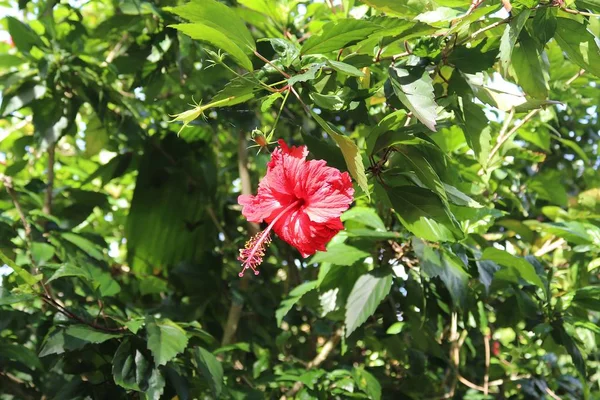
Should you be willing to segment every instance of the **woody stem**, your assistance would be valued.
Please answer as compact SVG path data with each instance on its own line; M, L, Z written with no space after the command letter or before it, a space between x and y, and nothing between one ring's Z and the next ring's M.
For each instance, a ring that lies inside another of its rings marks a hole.
M266 239L275 223L285 214L301 202L297 200L289 205L278 214L268 226L261 234L259 238L256 242L252 250L246 260L251 260L255 254L258 249L260 248L260 244ZM244 264L244 270L248 267Z

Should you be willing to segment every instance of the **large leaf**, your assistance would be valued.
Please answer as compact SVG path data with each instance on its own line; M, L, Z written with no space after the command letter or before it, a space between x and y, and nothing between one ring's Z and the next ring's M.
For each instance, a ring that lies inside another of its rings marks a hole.
M481 107L471 102L463 102L463 109L464 116L463 123L463 131L468 145L474 152L476 157L480 164L484 166L487 165L488 158L491 148L491 139L492 127L489 121Z
M416 238L412 240L413 249L420 261L424 272L431 277L439 277L444 283L450 294L455 305L463 307L467 297L469 275L464 269L464 264L457 256L447 250L433 248L422 241Z
M360 0L379 11L392 15L396 15L404 18L418 15L427 10L432 9L432 1L428 0Z
M188 339L184 330L178 325L167 319L156 320L153 316L146 316L146 328L148 336L148 340L147 344L148 348L152 353L156 366L164 365L180 353L184 351L188 343Z
M521 35L520 45L514 49L512 57L512 63L516 75L517 81L526 93L533 98L540 99L546 99L548 96L549 88L547 80L548 76L545 66L541 60L535 43L529 35L524 32Z
M90 343L95 344L102 343L108 340L115 338L121 337L122 334L109 333L95 329L86 325L74 325L68 327L65 332L66 335Z
M463 237L463 235L449 210L439 197L429 190L412 186L400 186L387 189L387 194L392 206L405 228L415 235L425 240L438 241L455 241Z
M513 51L521 32L531 13L530 9L523 10L514 18L510 22L506 27L500 43L500 56L501 64L504 69L507 69L510 64Z
M159 399L164 389L165 381L158 369L154 369L150 357L134 344L132 340L126 338L118 348L113 358L112 365L113 378L116 384L126 389L146 392L146 396L151 399L155 400Z
M252 62L243 49L226 34L216 28L200 23L195 23L191 24L178 24L170 25L171 28L174 28L184 33L194 39L206 42L213 46L226 52L242 67L249 71L253 70Z
M8 31L12 38L16 47L21 51L27 53L35 46L41 48L45 47L40 37L29 26L15 18L10 16L6 17L7 23Z
M223 384L224 372L221 364L214 355L203 348L197 347L194 352L196 363L202 374L208 382L215 398L219 398L223 388Z
M391 288L393 279L392 274L387 269L385 272L379 271L374 272L363 275L357 280L348 298L346 306L345 323L345 335L348 337L373 314L380 303L388 294Z
M374 376L363 368L355 367L352 371L352 375L358 387L369 396L370 399L375 400L380 400L382 395L382 389L380 384Z
M311 115L324 130L329 134L339 147L347 164L348 170L359 186L370 199L370 192L364 166L359 148L354 141L342 133L334 126L327 122L317 114L311 111Z
M381 27L369 21L352 19L343 19L336 22L330 22L324 26L321 34L312 36L302 45L301 54L312 54L325 53L339 50L351 44L358 42L377 30L381 29Z
M390 79L394 92L400 101L412 112L414 116L432 131L436 131L436 120L437 116L436 109L437 105L435 99L432 81L427 71L422 68L406 68L396 67L390 69Z
M508 252L491 247L485 249L481 257L482 260L492 261L506 268L497 271L495 277L507 280L515 281L520 278L541 288L544 287L542 280L537 274L534 266L522 258L509 254Z
M34 82L26 82L18 89L13 93L3 93L2 99L2 103L0 106L0 115L5 116L14 112L28 105L37 99L43 97L47 90L46 86L38 84Z
M310 281L304 283L300 285L295 288L290 292L288 297L282 301L279 307L276 312L277 325L281 326L283 319L296 303L307 293L317 287L317 281Z
M190 21L190 22L203 24L215 29L228 36L243 51L247 53L251 53L255 47L255 42L250 32L240 17L235 13L233 9L215 0L194 0L183 5L170 9L170 11Z
M349 266L360 260L370 256L367 252L360 250L355 247L340 243L337 244L333 244L327 247L327 251L323 252L319 252L310 260L310 264L326 262L336 265L342 265Z
M566 53L570 60L585 70L590 72L600 78L600 50L596 39L588 30L586 26L574 20L566 18L558 18L555 38L563 51Z
M37 355L31 350L23 345L7 343L0 343L0 359L5 359L17 361L23 364L28 368L37 369L42 369L43 367Z
M42 279L42 275L34 276L22 267L18 266L15 262L10 259L0 250L0 260L14 271L25 283L29 285L33 285Z

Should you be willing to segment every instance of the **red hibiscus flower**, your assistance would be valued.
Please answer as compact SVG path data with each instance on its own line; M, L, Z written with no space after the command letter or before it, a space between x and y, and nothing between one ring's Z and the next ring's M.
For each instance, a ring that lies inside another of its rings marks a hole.
M278 148L273 151L266 174L259 184L257 196L245 195L239 196L238 203L243 206L242 214L250 221L259 223L264 221L269 224L267 228L250 239L240 253L238 258L242 263L243 268L239 275L242 276L247 269L252 269L258 275L256 267L262 263L266 248L271 242L270 233L272 229L282 239L299 250L303 257L307 257L318 251L326 251L325 245L344 227L339 216L347 209L353 200L353 189L351 179L347 172L342 173L338 169L327 166L324 160L305 161L308 154L306 146L293 147L289 148L284 141L280 139Z

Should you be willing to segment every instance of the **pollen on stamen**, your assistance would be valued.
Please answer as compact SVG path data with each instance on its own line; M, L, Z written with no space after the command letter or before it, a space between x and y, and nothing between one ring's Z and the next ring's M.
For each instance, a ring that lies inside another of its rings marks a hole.
M259 271L256 269L263 261L266 249L271 242L270 232L266 232L262 231L253 236L251 239L247 241L243 249L240 249L240 253L237 259L242 262L243 270L239 273L239 277L242 277L247 269L252 269L255 275L259 275Z

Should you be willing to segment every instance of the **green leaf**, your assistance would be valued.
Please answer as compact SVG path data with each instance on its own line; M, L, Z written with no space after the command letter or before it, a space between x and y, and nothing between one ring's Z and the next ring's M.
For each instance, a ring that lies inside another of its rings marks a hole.
M377 30L381 29L381 27L369 21L352 19L342 19L335 22L331 22L323 26L321 35L314 35L304 42L301 50L301 54L312 54L325 53L339 50L351 44L358 42Z
M565 347L565 348L572 359L573 363L582 377L586 377L586 364L581 352L577 346L574 340L566 331L563 325L559 322L552 323L552 328L551 335L555 342Z
M22 345L9 343L0 343L0 359L4 358L5 359L13 360L21 363L27 367L39 370L44 369L37 355L33 351L26 347Z
M23 268L19 266L5 255L1 249L0 252L0 260L14 271L19 277L22 280L28 285L33 285L42 279L41 275L34 276L27 271Z
M548 98L549 88L547 80L548 76L547 70L541 60L535 43L531 37L524 31L521 35L520 45L514 49L512 57L512 63L518 83L529 96L538 99L544 99Z
M439 176L424 154L414 147L407 146L399 149L398 154L399 159L397 163L403 171L409 171L415 174L416 176L423 185L431 190L435 193L445 202L448 200L445 188Z
M193 0L183 5L169 9L169 11L182 17L191 22L202 24L219 31L233 41L243 51L250 54L255 47L255 43L252 35L241 18L237 15L233 9L215 0Z
M364 3L376 9L377 10L387 14L399 16L403 18L409 17L413 17L427 10L431 10L433 8L432 1L428 0L360 0Z
M370 399L376 400L380 400L382 395L382 389L380 384L376 378L372 374L368 372L363 368L359 367L354 367L352 371L352 375L358 387L369 396Z
M194 352L196 363L202 374L208 382L214 397L219 399L223 388L223 381L224 375L223 368L220 362L216 359L214 355L201 347L197 347Z
M378 230L385 231L386 227L385 225L377 213L373 208L363 207L359 206L355 206L342 214L341 219L343 222L350 221L354 221L359 223L373 228Z
M350 76L361 77L365 77L365 75L362 71L355 67L349 64L343 62L332 60L326 60L327 64L337 71L345 74Z
M571 19L565 18L558 18L555 38L562 49L573 63L599 77L600 77L600 50L593 34L589 32L585 25Z
M536 272L534 267L524 259L519 257L514 256L505 251L491 247L487 247L482 254L481 259L495 262L505 268L498 271L495 275L496 278L517 282L517 278L521 278L529 283L533 284L541 288L544 288L543 282Z
M39 85L33 82L26 82L14 93L6 94L8 93L3 93L2 99L2 103L0 106L0 115L5 116L14 112L28 105L35 100L43 97L46 92L46 87L42 85Z
M436 131L436 120L437 116L435 99L433 86L431 78L426 70L422 68L405 68L395 67L390 69L390 78L393 90L400 101L412 112L414 116L432 131Z
M505 71L509 67L513 51L521 32L531 13L531 9L525 9L515 16L506 27L500 42L500 58L502 67Z
M327 251L323 252L317 252L317 254L310 259L309 263L311 264L327 262L336 265L340 265L349 266L364 258L368 257L371 254L340 242L339 244L333 244L327 247Z
M249 71L253 70L252 62L243 49L238 46L234 41L230 39L228 35L210 26L199 23L195 23L193 24L176 24L168 26L182 32L194 39L209 43L211 45L226 52L242 67Z
M387 189L387 194L392 206L404 227L416 236L426 240L435 241L455 241L463 237L463 235L450 212L439 197L429 190L412 186L400 186Z
M277 326L281 326L283 319L296 303L307 293L317 287L317 281L310 281L302 284L298 286L291 291L286 299L283 300L280 305L276 312Z
M212 107L229 107L246 102L254 98L258 89L259 83L252 80L250 74L246 74L239 77L237 77L229 81L213 98L211 102L212 103L218 102L218 105Z
M391 289L393 278L391 273L387 270L384 272L376 270L376 271L361 276L356 282L348 298L346 306L345 323L346 328L345 333L347 338L374 313L379 304L388 294Z
M551 40L554 36L556 31L557 25L557 7L544 7L536 10L535 16L533 20L533 25L535 28L532 33L539 41L543 46Z
M184 351L188 343L188 339L184 330L179 326L173 322L167 319L156 320L153 316L146 316L146 327L148 338L147 346L152 353L156 366L164 365L180 353Z
M340 132L335 127L324 120L317 114L311 110L311 115L317 122L332 138L336 143L342 152L351 176L355 179L359 186L370 199L370 192L364 166L359 148L351 139Z
M323 63L312 63L303 73L297 74L293 76L288 79L288 84L293 85L299 82L305 82L316 79L319 73L325 64Z
M140 391L145 393L147 399L159 400L163 392L165 386L165 382L159 370L152 367L152 363L147 355L134 345L130 339L125 339L118 348L114 356L112 370L113 374L113 378L116 384L126 389Z
M46 243L38 242L33 242L31 248L31 254L34 261L35 265L39 267L43 266L50 260L51 260L54 255L54 247Z
M424 272L432 278L437 276L443 281L449 292L455 305L463 307L467 298L469 274L465 271L463 262L455 255L449 251L442 248L438 250L431 247L417 238L413 238L412 243L415 252L421 263Z
M573 298L573 302L577 304L582 307L595 311L600 312L600 286L588 286L581 288L577 289Z
M15 67L25 63L25 60L15 55L7 54L0 54L0 68L6 68Z
M474 152L477 159L481 165L486 166L488 161L489 154L491 150L491 139L492 127L489 121L481 107L469 101L465 101L463 104L463 108L464 118L462 119L464 135L468 145Z
M124 336L121 334L117 334L109 333L97 330L91 327L84 325L72 325L67 328L65 332L66 335L86 342L95 344L102 343L106 341L114 338L118 338Z
M40 37L27 25L15 18L10 16L6 17L8 31L16 47L22 52L29 53L32 47L36 46L42 49L44 45Z
M79 248L91 257L97 260L101 261L105 259L104 255L99 247L91 241L80 235L74 233L68 232L64 232L60 234L62 238L73 244Z

